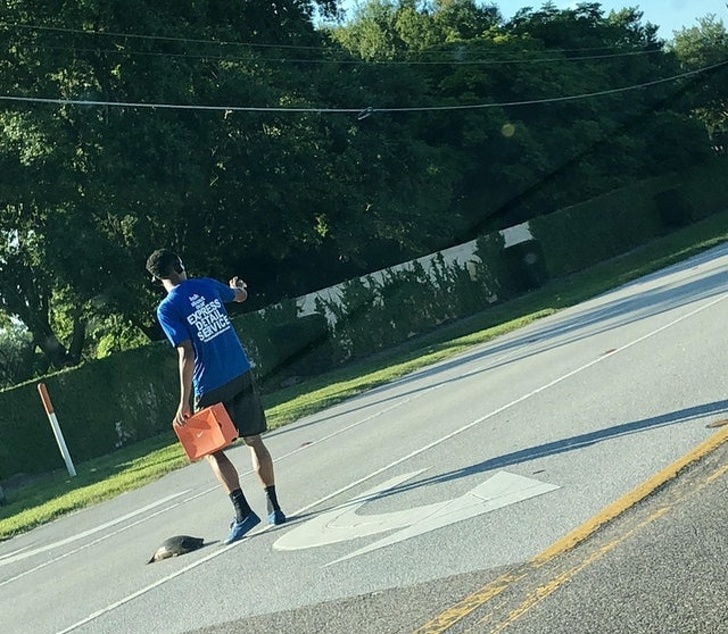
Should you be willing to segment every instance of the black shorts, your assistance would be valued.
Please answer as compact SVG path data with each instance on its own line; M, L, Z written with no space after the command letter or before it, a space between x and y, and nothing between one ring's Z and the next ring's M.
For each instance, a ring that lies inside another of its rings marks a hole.
M252 372L248 371L220 387L210 391L196 398L195 405L196 410L221 402L225 407L241 437L260 435L267 430L267 424L259 393Z

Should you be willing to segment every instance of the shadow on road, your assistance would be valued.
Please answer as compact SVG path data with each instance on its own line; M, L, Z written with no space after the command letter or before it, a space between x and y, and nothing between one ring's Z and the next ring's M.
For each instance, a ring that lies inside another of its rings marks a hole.
M590 446L603 441L656 428L683 423L710 415L722 415L728 412L728 400L721 400L668 413L583 434L544 444L526 448L485 460L483 462L408 483L390 489L387 494L394 494L427 485L436 484L503 468L538 458L555 455Z
M570 315L564 318L555 317L550 324L540 323L536 332L532 329L480 346L476 349L430 367L415 371L409 375L366 392L367 402L363 403L356 397L349 406L337 407L335 413L313 416L311 421L291 427L276 429L272 434L285 434L333 418L375 407L391 401L410 397L437 386L458 381L476 374L499 368L541 353L669 311L700 301L708 300L726 293L724 272L717 272L704 277L696 270L696 279L687 279L678 283L665 283L652 289L644 289L646 282L665 275L665 271L656 273L622 287L629 290L628 296L605 301L597 298L583 307L572 307ZM667 269L670 274L693 269L722 255L712 251ZM448 372L455 370L472 361L491 362L477 369L447 377ZM412 388L391 395L390 389L412 383ZM441 377L440 382L416 385L416 381Z

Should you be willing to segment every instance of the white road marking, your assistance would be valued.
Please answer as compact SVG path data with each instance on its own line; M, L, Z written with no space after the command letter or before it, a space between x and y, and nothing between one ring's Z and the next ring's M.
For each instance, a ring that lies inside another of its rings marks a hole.
M700 307L689 312L662 326L614 350L611 354L599 357L528 393L456 430L436 441L432 442L381 468L294 512L292 518L320 505L329 500L381 474L396 466L431 449L439 444L460 434L492 417L509 409L579 373L634 346L702 312L727 299L728 293ZM208 555L169 575L147 586L92 614L78 622L56 633L57 634L66 634L154 589L224 553L240 544L245 543L243 539ZM262 533L270 529L268 525L259 530L253 531L251 535ZM297 453L298 449L290 454Z
M499 472L460 497L428 505L375 515L358 515L356 511L367 503L381 497L386 492L424 471L424 470L395 477L346 504L318 516L286 533L273 544L273 548L279 550L297 550L317 547L399 529L404 529L329 564L337 563L410 538L558 489L559 486L507 472Z
M181 492L176 493L154 502L120 517L85 531L31 550L24 549L8 555L0 561L0 567L65 545L84 538L109 528L168 502L189 492L189 490Z
M0 561L9 557L15 556L16 555L21 552L26 551L32 547L32 545L28 545L5 554L0 555Z
M34 567L23 571L14 576L0 582L0 587L10 583L44 568L70 556L91 547L155 517L177 507L185 501L179 501L169 506L159 510L145 517L141 518L105 535L80 546L65 552Z
M245 542L245 539L223 547L219 550L208 555L167 576L160 579L106 607L95 612L81 620L66 628L57 632L56 634L66 634L104 615L161 585L195 568L203 563L216 557L230 549L240 544ZM262 530L268 530L267 526Z
M446 441L451 439L493 417L537 395L595 365L613 357L624 351L717 304L728 299L728 293L702 306L616 349L609 354L601 356L535 389L476 419L454 431L390 463L314 502L298 510L298 514L306 512L343 493L429 450Z
M376 411L346 426L342 427L331 433L308 443L276 458L275 462L281 461L308 449L311 445L320 444L345 433L412 402L424 396L433 391L443 388L443 383L420 389L417 394L405 397L393 404ZM463 378L474 374L491 365L501 363L505 360L516 355L520 350L516 348L493 358L483 364L467 371L456 375L456 378ZM436 362L431 366L415 371L411 374L397 379L383 386L372 389L369 393L379 390L392 388L405 381L419 378L418 374L431 371L447 361ZM253 474L252 469L244 475ZM215 485L210 491L219 488ZM311 507L305 507L301 512Z

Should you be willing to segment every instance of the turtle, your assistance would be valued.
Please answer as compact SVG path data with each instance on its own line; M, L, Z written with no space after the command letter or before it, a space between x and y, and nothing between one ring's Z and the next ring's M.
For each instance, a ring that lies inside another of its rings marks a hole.
M204 538L194 537L187 535L177 535L166 539L147 562L149 564L161 560L185 554L201 548L204 543Z

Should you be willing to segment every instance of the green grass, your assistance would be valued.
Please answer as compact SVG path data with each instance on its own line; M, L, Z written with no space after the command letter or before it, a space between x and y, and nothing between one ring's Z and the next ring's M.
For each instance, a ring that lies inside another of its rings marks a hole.
M407 374L417 369L456 355L468 349L651 272L680 261L728 240L728 210L657 240L644 247L566 278L553 280L538 290L465 319L446 325L397 347L290 387L265 395L264 400L270 429L277 428ZM0 540L8 538L61 516L142 486L188 463L173 434L169 433L131 445L109 455L76 465L77 476L71 479L65 471L49 474L7 492L8 504L0 509Z

